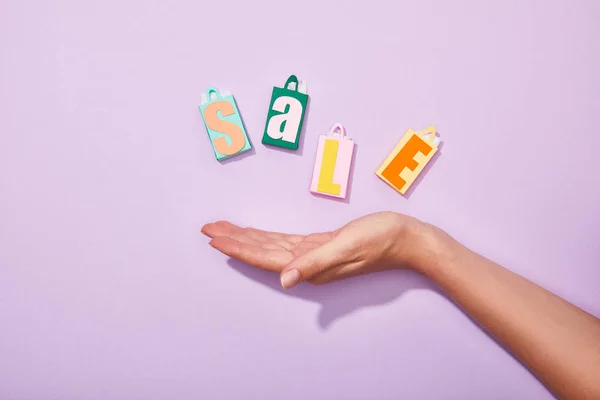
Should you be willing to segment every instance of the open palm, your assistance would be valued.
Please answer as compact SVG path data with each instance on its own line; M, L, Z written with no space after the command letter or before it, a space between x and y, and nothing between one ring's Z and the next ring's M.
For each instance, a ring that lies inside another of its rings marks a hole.
M220 221L214 223L206 224L202 229L202 233L211 238L210 245L223 253L246 263L269 271L280 272L295 259L324 244L334 236L335 232L318 233L307 235L297 235L272 232L251 228L243 228L226 221Z
M202 232L212 239L209 244L226 255L260 268L281 273L282 286L288 288L304 280L319 284L380 270L409 265L420 246L414 242L416 227L423 225L419 221L401 214L389 212L380 212L359 218L334 231L307 235L299 235L270 232L252 228L243 228L225 221L210 223L202 227Z

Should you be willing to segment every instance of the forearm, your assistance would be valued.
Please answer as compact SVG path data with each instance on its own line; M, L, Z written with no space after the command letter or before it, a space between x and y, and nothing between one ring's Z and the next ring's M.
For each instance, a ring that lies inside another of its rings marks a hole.
M561 399L600 399L600 320L531 282L467 249L442 232L435 232L436 251L428 254L416 269L433 280L468 314L518 358L551 390Z

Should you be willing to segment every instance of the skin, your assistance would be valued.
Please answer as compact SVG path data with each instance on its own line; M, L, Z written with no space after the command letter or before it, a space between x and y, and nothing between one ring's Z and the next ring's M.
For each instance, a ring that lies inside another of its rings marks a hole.
M411 269L428 277L443 289L449 297L529 369L560 399L577 400L600 400L600 320L552 293L466 248L440 229L405 215L389 212L381 212L359 218L334 231L304 235L292 235L241 227L222 221L205 225L201 231L211 239L210 245L225 254L259 268L279 273L283 288L289 288L305 281L315 284L323 284L355 276L391 269Z

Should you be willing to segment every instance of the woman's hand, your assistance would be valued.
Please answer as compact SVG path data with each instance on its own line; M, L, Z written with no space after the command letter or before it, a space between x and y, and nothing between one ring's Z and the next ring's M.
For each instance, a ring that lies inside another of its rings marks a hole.
M289 288L303 281L308 281L315 284L322 284L358 275L395 268L408 268L419 269L435 252L436 246L432 243L436 228L407 216L391 212L381 212L359 218L334 231L307 235L294 235L264 231L251 228L242 228L224 221L207 224L202 228L202 232L211 238L210 245L225 254L254 266L281 273L281 283L284 288Z

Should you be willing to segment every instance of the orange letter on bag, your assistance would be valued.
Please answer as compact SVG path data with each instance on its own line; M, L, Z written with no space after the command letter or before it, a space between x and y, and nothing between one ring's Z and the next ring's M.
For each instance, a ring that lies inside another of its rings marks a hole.
M232 104L226 101L218 101L210 104L204 109L204 115L205 121L208 127L213 130L228 136L231 140L231 145L228 144L225 137L220 137L213 140L214 145L217 151L224 155L232 155L237 153L243 149L246 143L244 134L240 128L235 124L219 118L218 115L219 110L224 118L235 113L235 111Z
M417 168L418 164L414 157L420 152L427 156L431 151L433 149L431 145L424 141L422 138L415 134L408 141L399 152L396 156L387 166L382 172L381 175L400 191L407 183L400 175L403 170L407 168L413 171Z

